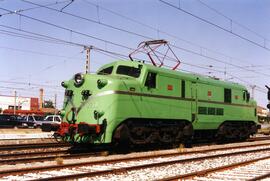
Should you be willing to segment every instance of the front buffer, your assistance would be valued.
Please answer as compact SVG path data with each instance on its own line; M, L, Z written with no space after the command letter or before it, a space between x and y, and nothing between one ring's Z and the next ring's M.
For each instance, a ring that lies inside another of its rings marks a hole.
M58 139L61 138L62 141L73 143L94 143L96 139L97 140L102 140L102 136L105 132L106 131L107 123L105 119L102 124L88 124L84 122L80 122L79 124L72 124L65 122L63 122L59 125L53 124L46 124L42 125L41 129L45 132L49 132L54 131L54 137Z

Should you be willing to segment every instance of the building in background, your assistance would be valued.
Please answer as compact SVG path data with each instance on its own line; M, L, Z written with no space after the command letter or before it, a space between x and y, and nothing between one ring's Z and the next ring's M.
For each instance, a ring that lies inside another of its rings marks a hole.
M43 98L43 89L40 89L40 98L32 97L30 97L16 96L16 92L14 96L6 95L0 95L0 115L1 113L8 114L18 114L22 115L33 114L39 115L54 114L58 112L59 111L54 108L52 101L44 101ZM46 106L48 102L49 102L51 106L50 107Z
M15 99L15 96L4 95L0 95L0 108L3 110L10 109L14 110L14 107L16 107L16 110L37 110L39 109L39 105L38 98L30 97L24 97L20 96L16 97L16 101Z

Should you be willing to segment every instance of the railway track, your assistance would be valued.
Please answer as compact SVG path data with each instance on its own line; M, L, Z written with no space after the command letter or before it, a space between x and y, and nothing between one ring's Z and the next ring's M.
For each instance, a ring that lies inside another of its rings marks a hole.
M43 180L52 180L75 179L85 177L90 177L94 180L111 178L112 176L119 180L123 179L123 175L127 174L129 175L134 175L135 180L142 177L142 175L135 175L141 173L145 178L145 175L154 174L147 178L143 179L167 179L159 175L162 171L167 170L171 174L169 170L174 168L174 177L176 172L183 169L181 168L189 168L200 165L204 166L200 169L206 168L205 163L216 163L221 164L223 163L222 159L231 160L231 164L239 161L245 161L251 159L258 159L264 157L261 155L266 155L270 160L270 142L266 143L262 143L254 145L238 146L224 147L212 149L196 150L185 152L178 152L167 154L156 154L133 157L126 157L122 155L115 159L107 159L103 158L103 160L95 161L79 162L77 159L77 163L68 163L61 165L52 165L36 167L21 169L3 170L0 172L1 180L9 179L16 180L34 179ZM189 171L185 170L184 173L192 173L192 170ZM160 169L160 172L155 171ZM218 165L223 167L224 165ZM168 173L166 173L167 177Z
M14 144L4 145L0 145L0 151L5 151L18 150L22 150L37 149L50 148L65 147L69 146L70 148L70 144L64 143L31 143L29 144Z
M38 150L33 152L18 152L14 153L0 154L0 165L7 164L12 164L27 163L34 162L51 161L56 159L60 157L66 159L79 158L83 158L93 156L97 156L101 154L99 153L103 154L103 152L91 152L83 154L83 153L74 154L70 154L68 148L70 148L70 146L64 144L64 146L60 145L62 149L58 149L56 146L56 150L52 149L46 150L46 148L42 149L42 151ZM25 146L32 146L32 144L27 144L29 145L18 145L21 149ZM194 153L198 152L199 154L199 151L194 151L189 153ZM260 144L261 146L266 145L268 145L263 143L264 144ZM55 145L53 144L49 144L53 146ZM248 146L243 146L246 147Z
M4 145L0 145L0 165L7 164L27 163L29 162L42 161L47 159L50 160L58 156L63 156L69 154L68 150L71 146L70 144L62 143L33 143L29 144L16 144Z
M48 160L52 160L60 156L62 157L68 154L68 150L67 149L65 150L53 150L49 151L47 150L43 151L39 151L26 153L22 153L4 154L0 154L0 165L7 164L12 164L25 163L41 161Z

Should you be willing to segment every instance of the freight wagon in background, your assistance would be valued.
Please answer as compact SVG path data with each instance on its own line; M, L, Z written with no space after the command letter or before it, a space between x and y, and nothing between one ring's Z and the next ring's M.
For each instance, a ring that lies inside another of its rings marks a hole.
M54 127L43 127L44 131L56 130L56 135L66 141L76 143L100 144L131 145L146 145L151 144L174 145L196 139L205 138L219 140L244 140L257 132L256 102L250 98L250 94L245 87L236 83L228 82L202 76L162 68L153 63L155 66L136 61L116 61L102 67L97 74L76 74L72 80L62 82L62 86L66 88L64 105L61 113L63 117L63 121L60 126Z

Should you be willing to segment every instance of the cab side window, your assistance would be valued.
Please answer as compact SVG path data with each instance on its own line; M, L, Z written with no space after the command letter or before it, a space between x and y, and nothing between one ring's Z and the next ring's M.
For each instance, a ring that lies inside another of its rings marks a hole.
M181 97L184 98L185 98L185 81L183 79L181 82Z
M225 88L224 91L224 102L227 103L231 103L231 89L229 89Z
M145 82L145 86L149 88L156 88L156 73L150 72L148 72L147 77Z

